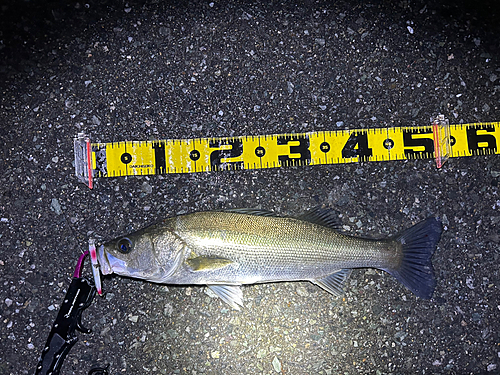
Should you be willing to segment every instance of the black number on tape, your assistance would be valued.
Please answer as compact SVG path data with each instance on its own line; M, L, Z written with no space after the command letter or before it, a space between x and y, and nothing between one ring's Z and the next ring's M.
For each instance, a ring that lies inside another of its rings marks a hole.
M425 129L420 130L403 130L403 142L405 149L404 151L405 155L408 159L423 158L432 158L434 151L434 145L432 129L429 130ZM428 134L430 138L414 138L412 137L417 134ZM421 148L425 148L422 150L415 150L415 148ZM411 148L406 150L406 147Z
M221 140L212 140L208 143L210 148L219 148L223 146L229 145L232 147L229 149L217 150L211 152L210 157L211 171L227 170L239 170L243 168L243 161L226 161L222 162L222 159L235 158L241 156L243 152L243 144L241 139L225 139Z
M166 172L166 164L165 147L165 143L160 141L155 141L152 146L154 150L155 154L155 174L160 174Z
M491 134L477 134L478 130L484 130L488 132L494 132L495 130L494 126L482 126L478 127L471 127L467 128L467 134L468 148L472 155L480 155L491 154L495 153L497 149L497 145L495 136Z
M346 158L350 158L359 157L359 161L366 161L373 155L372 150L368 145L368 136L366 132L353 132L344 146L342 150L342 157L348 159Z
M311 153L309 149L310 143L309 138L305 135L286 135L282 136L277 136L277 145L286 145L290 142L294 142L298 141L300 145L290 145L289 147L290 155L279 155L278 158L283 166L293 166L306 165L310 163L311 159ZM298 154L300 157L291 157L292 154Z

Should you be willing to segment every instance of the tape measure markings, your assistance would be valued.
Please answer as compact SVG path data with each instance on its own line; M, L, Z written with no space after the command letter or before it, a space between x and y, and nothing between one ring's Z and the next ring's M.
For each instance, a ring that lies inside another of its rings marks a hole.
M129 141L106 143L90 143L89 138L81 134L75 139L75 171L79 179L91 186L93 177L112 177L132 175L143 175L271 168L293 166L352 163L363 161L387 161L435 158L439 168L448 157L461 157L498 154L497 142L500 138L500 122L450 125L434 124L429 126L323 131L316 132L205 138L144 141Z

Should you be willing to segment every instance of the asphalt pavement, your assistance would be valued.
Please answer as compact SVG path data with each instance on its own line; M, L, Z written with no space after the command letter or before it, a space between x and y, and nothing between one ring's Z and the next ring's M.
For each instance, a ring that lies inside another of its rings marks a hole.
M102 241L131 232L161 218L195 211L249 207L294 216L320 204L336 209L345 232L375 238L391 236L429 216L440 216L444 230L433 260L438 285L431 301L417 298L385 272L369 269L354 270L342 297L334 297L309 282L263 284L243 287L245 309L236 312L201 287L164 286L112 275L103 279L104 297L96 297L81 319L93 331L89 334L77 333L79 339L65 360L61 374L87 374L92 367L110 364L108 374L500 374L500 228L500 158L494 155L451 159L439 171L431 159L139 177L97 179L91 191L74 176L73 136L84 131L95 142L248 135L429 124L430 119L441 112L454 124L500 121L500 15L495 1L308 1L300 2L188 1L103 1L3 1L0 7L0 281L0 374L32 374L72 277L73 270L90 237ZM91 276L88 262L83 274Z

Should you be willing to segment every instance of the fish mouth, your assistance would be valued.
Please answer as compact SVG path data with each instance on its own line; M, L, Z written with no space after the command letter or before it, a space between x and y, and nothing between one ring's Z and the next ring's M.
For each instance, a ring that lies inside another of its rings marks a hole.
M105 275L115 273L119 275L126 276L141 278L145 278L140 271L132 268L127 264L127 262L116 257L106 251L102 244L99 249L99 253L98 258L102 274Z
M101 245L99 248L98 255L98 259L101 271L103 275L106 275L111 274L116 271L114 269L114 265L118 263L120 260L105 252L104 245ZM110 257L112 258L112 262L110 262Z

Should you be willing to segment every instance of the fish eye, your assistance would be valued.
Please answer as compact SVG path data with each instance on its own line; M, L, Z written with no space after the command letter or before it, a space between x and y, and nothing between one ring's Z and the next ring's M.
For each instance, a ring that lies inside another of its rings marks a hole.
M133 250L133 246L132 242L129 238L125 237L124 237L119 240L118 241L116 245L117 246L117 250L125 254L129 253Z

